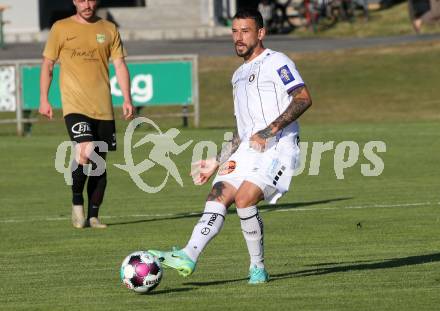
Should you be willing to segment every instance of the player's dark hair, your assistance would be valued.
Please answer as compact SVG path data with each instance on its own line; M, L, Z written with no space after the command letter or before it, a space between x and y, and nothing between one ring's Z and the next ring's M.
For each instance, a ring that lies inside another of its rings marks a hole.
M244 8L246 9L241 9L234 15L233 19L253 19L257 25L257 29L263 28L264 26L263 18L261 14L258 10L249 8Z

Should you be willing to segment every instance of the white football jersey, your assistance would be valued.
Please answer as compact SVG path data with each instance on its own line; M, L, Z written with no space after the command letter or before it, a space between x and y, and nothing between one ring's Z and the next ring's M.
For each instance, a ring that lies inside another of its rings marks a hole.
M258 131L265 128L281 114L284 112L291 102L292 98L289 94L295 89L304 85L304 83L293 61L284 54L266 48L260 55L251 61L240 66L233 75L232 79L234 106L234 113L236 118L238 133L242 142L248 141L250 137ZM289 125L277 134L276 140L281 142L284 141L291 141L298 136L299 128L298 123L295 121Z

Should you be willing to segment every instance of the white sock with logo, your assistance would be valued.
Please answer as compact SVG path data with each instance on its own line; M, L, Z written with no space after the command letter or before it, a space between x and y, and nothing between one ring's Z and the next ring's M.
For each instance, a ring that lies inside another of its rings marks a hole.
M259 215L258 210L256 206L252 206L244 208L237 208L237 213L240 219L242 232L245 239L250 257L251 266L256 266L260 268L264 268L264 253L263 230L263 224L262 220Z
M203 250L212 239L219 233L223 226L224 221L227 210L225 206L221 203L213 201L206 201L205 208L203 214L194 228L190 239L187 244L183 250L193 261L196 261Z

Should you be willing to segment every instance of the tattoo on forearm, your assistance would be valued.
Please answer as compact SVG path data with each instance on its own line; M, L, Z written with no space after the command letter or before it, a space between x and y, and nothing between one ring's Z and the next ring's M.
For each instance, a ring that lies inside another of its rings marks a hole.
M285 127L289 124L297 119L302 113L308 109L311 104L310 97L302 97L301 94L305 87L306 86L302 86L295 90L294 90L292 94L293 100L283 113L268 126L256 133L260 138L265 139L275 136L277 132ZM275 132L273 132L273 128L277 128Z
M214 184L213 188L212 188L210 193L208 194L207 201L221 201L223 197L223 191L225 188L225 186L223 182L219 182L215 184Z
M272 130L270 126L268 127L264 128L266 129L260 130L260 131L256 133L259 137L263 139L267 139L275 135L272 132Z
M284 128L292 122L299 118L311 105L311 99L307 96L302 96L302 92L306 86L303 86L293 91L292 95L293 99L289 106L286 109L275 121L273 121L271 125L279 130Z
M220 165L227 161L232 154L237 150L239 146L241 141L239 137L237 132L234 132L233 136L231 141L223 145L223 147L219 154L216 157L216 159L219 164Z

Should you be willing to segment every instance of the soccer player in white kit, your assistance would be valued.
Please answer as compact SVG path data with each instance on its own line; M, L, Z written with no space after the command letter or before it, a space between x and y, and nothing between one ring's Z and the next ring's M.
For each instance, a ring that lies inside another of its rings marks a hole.
M294 169L299 165L299 127L296 120L312 105L310 95L292 60L282 53L263 48L264 31L262 15L256 10L241 10L234 16L232 26L232 35L237 55L245 61L235 72L232 79L234 107L237 129L230 144L226 145L215 159L201 160L193 166L192 174L195 184L205 184L213 174L217 172L212 189L207 198L203 214L194 228L190 239L183 249L174 249L168 252L149 250L153 255L157 256L164 266L175 268L183 277L193 273L199 256L208 243L220 232L229 206L235 203L250 257L249 284L267 283L269 277L264 264L263 222L258 212L257 203L264 200L272 204L288 190Z

